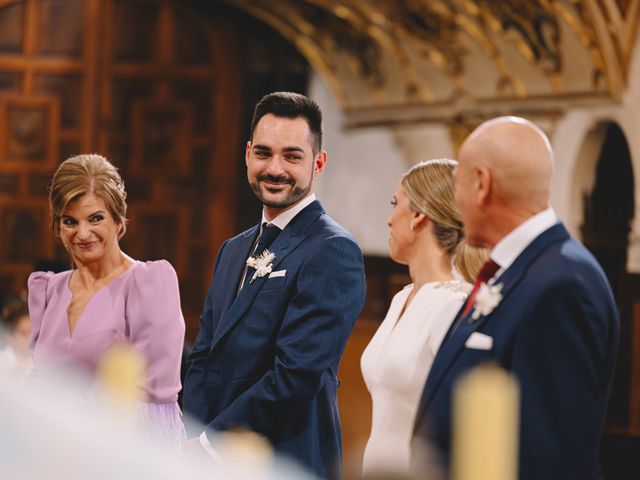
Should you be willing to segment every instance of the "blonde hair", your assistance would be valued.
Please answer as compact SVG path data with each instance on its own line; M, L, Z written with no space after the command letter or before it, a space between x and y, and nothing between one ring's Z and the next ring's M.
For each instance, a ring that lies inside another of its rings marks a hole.
M71 202L87 194L93 194L102 199L115 222L122 226L117 239L122 239L126 231L126 215L127 207L124 183L117 170L106 158L97 154L85 154L72 157L66 160L59 166L52 179L49 195L52 229L55 235L59 238L61 216Z
M461 214L454 198L454 180L453 171L457 164L454 160L446 159L437 159L421 162L413 166L401 179L402 188L409 199L413 210L425 214L433 223L435 236L438 243L448 254L454 257L454 266L467 281L473 282L483 264L488 258L488 250L475 248L468 245L464 239L464 231Z

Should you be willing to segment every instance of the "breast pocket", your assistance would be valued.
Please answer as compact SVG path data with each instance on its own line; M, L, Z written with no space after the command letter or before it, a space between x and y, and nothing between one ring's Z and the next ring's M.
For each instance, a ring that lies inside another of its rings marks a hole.
M270 277L266 278L262 290L267 290L282 289L286 282L286 276L279 276L275 277Z

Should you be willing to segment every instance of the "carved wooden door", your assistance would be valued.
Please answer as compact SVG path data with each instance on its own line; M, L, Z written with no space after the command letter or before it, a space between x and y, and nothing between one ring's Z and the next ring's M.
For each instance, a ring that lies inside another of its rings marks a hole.
M50 177L60 161L75 153L98 152L108 157L121 170L128 192L130 227L123 241L123 249L138 260L168 258L179 272L185 316L197 316L203 300L216 247L234 231L234 202L240 139L238 70L233 55L234 34L213 16L206 17L182 3L170 0L0 0L0 288L21 288L37 260L49 258L68 263L67 255L49 231L47 189Z

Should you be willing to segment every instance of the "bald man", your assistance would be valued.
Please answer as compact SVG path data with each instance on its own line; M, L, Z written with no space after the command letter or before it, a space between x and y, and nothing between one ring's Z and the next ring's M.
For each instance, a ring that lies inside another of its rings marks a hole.
M486 266L487 278L482 282L499 288L497 307L491 308L472 294L455 319L435 359L425 386L416 419L416 435L425 439L440 455L446 469L450 462L452 389L459 377L471 368L485 361L493 361L513 373L519 382L521 394L519 476L521 480L597 479L599 443L604 423L618 345L619 323L613 297L605 275L591 254L571 236L549 206L550 184L554 166L553 155L547 136L536 126L523 118L501 117L481 124L461 146L456 174L456 198L463 216L467 240L471 245L490 248L491 265ZM414 442L414 456L419 457L425 453L419 450L421 442Z

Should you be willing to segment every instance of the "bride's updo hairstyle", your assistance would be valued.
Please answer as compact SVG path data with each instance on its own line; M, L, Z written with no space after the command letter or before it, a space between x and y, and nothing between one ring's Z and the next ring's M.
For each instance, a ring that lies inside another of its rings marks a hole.
M464 238L464 230L461 214L454 198L454 178L453 171L457 164L455 160L445 159L435 159L421 162L413 166L401 179L401 185L410 202L413 210L424 214L433 222L435 236L440 246L450 255L454 258L454 266L467 281L473 283L481 267L489 257L486 249L472 247L467 244Z

